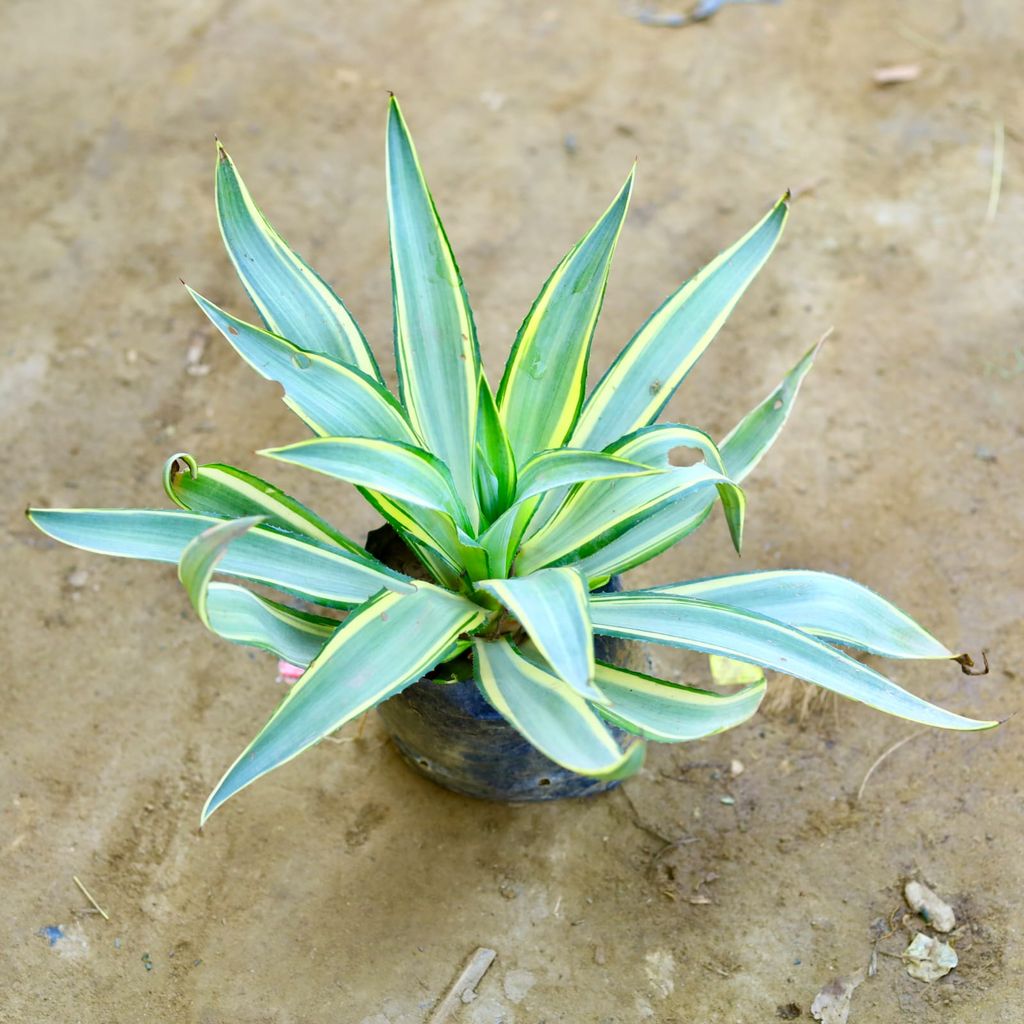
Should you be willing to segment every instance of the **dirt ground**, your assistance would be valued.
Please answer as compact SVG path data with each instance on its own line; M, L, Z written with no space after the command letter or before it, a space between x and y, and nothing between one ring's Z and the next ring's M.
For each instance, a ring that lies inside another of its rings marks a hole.
M805 566L853 575L908 608L955 648L991 651L992 673L974 680L945 665L891 664L891 675L920 694L985 718L1022 708L1024 376L1023 6L1010 0L855 0L727 7L708 23L676 30L638 24L628 2L252 2L4 3L2 346L3 747L0 774L0 885L4 907L0 1019L7 1023L420 1024L476 946L493 947L498 957L456 1022L504 1024L749 1024L809 1017L813 995L832 978L864 969L909 876L926 879L957 908L959 968L934 985L910 979L898 958L907 930L878 941L877 972L854 992L850 1022L1023 1022L1022 720L982 735L921 734L893 753L855 796L872 761L916 727L840 701L800 718L793 702L709 742L654 749L643 774L610 796L561 806L496 807L451 795L410 774L372 724L363 742L325 743L238 797L197 833L202 799L278 700L273 661L204 634L170 569L89 556L47 542L22 519L25 504L162 506L161 463L174 450L261 470L253 449L300 439L302 427L203 322L177 277L239 312L248 309L217 237L212 201L213 133L225 140L262 206L349 302L393 378L383 179L385 90L399 92L468 285L493 380L520 319L550 268L607 203L638 153L640 174L597 342L596 371L676 283L743 232L787 185L799 194L781 247L671 410L721 436L831 323L836 330L807 383L786 434L752 480L744 567ZM635 586L736 569L719 517L679 549L631 574ZM376 523L349 491L278 466L277 479L357 536ZM1005 123L1005 170L995 216L987 218L999 121ZM919 63L918 80L879 89L875 67ZM695 665L659 651L661 671L694 680ZM110 915L87 914L77 874Z

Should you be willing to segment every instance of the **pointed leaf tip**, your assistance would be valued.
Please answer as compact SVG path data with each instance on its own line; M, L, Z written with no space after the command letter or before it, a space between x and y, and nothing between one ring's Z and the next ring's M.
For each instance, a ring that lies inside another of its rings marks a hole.
M539 452L561 447L573 433L584 401L592 341L602 307L611 264L631 198L635 177L635 165L597 221L568 251L546 281L521 326L510 353L497 394L497 402L518 463L523 465Z
M826 342L834 332L834 325L830 325L823 333L811 350L809 354L815 359L818 355Z
M352 365L374 379L381 379L374 357L356 321L329 284L287 244L255 203L235 165L218 141L218 160L215 173L215 193L217 216L224 244L242 284L267 328L276 335L300 342L303 349L320 353L345 364Z
M789 213L784 199L775 205L740 239L692 277L653 313L613 362L587 398L571 436L572 445L599 451L637 428L653 423L712 340L777 244Z
M394 312L394 344L400 396L410 420L425 448L448 464L475 530L479 523L474 475L479 388L481 371L476 329L460 272L423 173L414 142L396 99L391 97L386 134L387 195Z

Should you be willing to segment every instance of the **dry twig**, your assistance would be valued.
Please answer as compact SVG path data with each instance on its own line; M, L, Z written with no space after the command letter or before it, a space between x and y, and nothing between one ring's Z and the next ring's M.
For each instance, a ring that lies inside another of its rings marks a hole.
M884 751L869 768L864 777L857 792L856 801L859 803L864 793L866 786L872 775L885 759L909 741L929 731L925 728L902 738Z
M428 1024L445 1024L463 1003L471 1000L465 997L473 992L496 958L496 951L485 947L478 947L469 958L464 967L444 996L429 1019Z
M92 906L106 921L110 920L109 916L105 910L100 906L81 881L77 876L73 876L73 881Z
M985 218L985 223L990 224L994 221L998 208L1001 192L1003 174L1005 150L1005 127L1001 118L995 120L993 127L993 158L989 197Z

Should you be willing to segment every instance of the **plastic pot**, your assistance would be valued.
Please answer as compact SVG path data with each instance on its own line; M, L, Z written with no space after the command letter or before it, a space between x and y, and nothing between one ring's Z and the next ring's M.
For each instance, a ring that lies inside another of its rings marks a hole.
M472 678L453 683L437 682L428 676L380 705L378 711L393 744L413 770L445 788L474 797L503 802L532 802L593 795L614 788L618 783L581 776L557 765L533 747L490 705ZM412 575L407 553L389 526L370 533L366 548L383 561ZM599 636L595 640L595 655L601 660L629 668L630 649L624 642ZM613 591L622 589L617 576L603 589ZM608 726L620 740L626 735L620 729Z

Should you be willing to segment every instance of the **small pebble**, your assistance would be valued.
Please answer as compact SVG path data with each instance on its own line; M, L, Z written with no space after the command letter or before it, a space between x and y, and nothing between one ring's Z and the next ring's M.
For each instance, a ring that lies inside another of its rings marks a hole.
M952 908L928 887L912 879L905 884L904 893L908 906L936 931L946 933L951 932L956 926L955 914Z
M733 759L730 763L730 773L734 778L739 776L744 772L745 768L743 762L737 759Z
M735 798L731 796L724 796L720 798L720 802L724 805L731 806L735 804Z
M917 79L921 73L921 67L917 64L903 64L876 68L872 76L875 84L882 87L911 82Z

